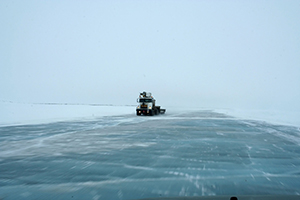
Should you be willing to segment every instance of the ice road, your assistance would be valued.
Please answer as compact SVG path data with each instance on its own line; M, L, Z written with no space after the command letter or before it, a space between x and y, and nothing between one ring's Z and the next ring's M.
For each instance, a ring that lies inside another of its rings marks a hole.
M154 197L204 196L217 195L266 195L270 194L293 195L300 195L300 131L298 127L269 124L261 121L241 120L222 114L210 111L200 111L192 113L168 114L159 116L149 117L126 115L103 117L94 120L58 122L54 123L31 125L5 126L0 127L0 199L138 199Z

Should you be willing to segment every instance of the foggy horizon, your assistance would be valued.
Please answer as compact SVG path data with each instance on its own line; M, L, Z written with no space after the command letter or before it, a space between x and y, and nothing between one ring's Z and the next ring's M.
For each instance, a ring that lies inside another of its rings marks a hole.
M176 106L202 108L259 109L299 112L300 108L300 55L300 15L299 11L300 5L299 1L177 1L70 1L0 1L1 31L0 62L1 68L0 83L1 101L40 103L56 102L61 103L135 104L139 93L143 91L151 92L161 106Z

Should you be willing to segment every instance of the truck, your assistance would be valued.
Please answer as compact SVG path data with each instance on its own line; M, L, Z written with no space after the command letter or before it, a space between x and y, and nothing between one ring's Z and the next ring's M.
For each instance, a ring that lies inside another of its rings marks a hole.
M136 109L136 114L139 115L147 115L151 116L160 114L164 114L166 111L166 109L161 109L159 105L158 107L155 103L157 101L155 100L150 92L145 92L140 93L138 100L137 98L138 105Z

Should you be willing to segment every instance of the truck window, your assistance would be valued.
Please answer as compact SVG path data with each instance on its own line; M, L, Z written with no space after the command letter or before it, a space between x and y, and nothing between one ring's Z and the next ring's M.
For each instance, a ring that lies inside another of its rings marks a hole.
M152 99L140 99L139 102L152 102Z

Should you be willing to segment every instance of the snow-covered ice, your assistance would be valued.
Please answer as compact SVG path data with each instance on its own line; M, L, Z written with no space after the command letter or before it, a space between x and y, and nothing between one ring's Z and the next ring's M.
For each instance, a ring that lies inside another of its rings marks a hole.
M88 120L81 119L48 123L7 126L0 127L0 198L9 199L136 199L156 197L230 195L256 195L267 194L300 195L300 131L298 127L272 124L261 121L239 119L220 113L207 110L195 112L168 113L154 117L137 116L133 113L124 115L94 117Z
M135 112L135 107L130 105L120 106L98 106L94 104L52 104L24 103L20 103L0 102L0 111L1 109L0 118L0 126L7 125L33 124L45 123L61 121L72 120L87 120L97 118L95 117L108 116L126 114L131 114Z

